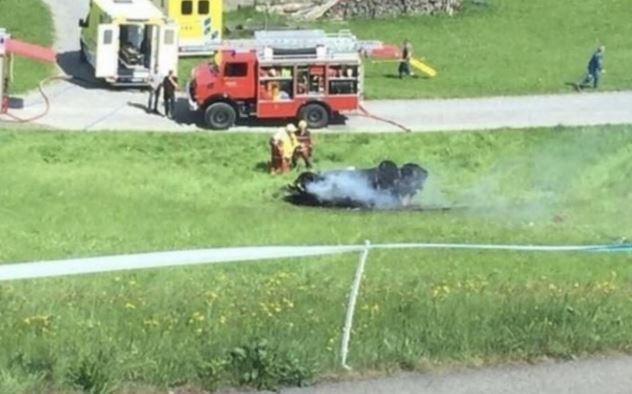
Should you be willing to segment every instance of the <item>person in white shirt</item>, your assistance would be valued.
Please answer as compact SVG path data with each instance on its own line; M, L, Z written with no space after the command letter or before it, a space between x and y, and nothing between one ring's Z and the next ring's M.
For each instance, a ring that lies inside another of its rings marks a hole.
M147 112L159 114L158 108L158 104L160 95L162 88L162 83L163 79L156 68L152 73L151 71L148 78L149 90L149 97L147 107Z

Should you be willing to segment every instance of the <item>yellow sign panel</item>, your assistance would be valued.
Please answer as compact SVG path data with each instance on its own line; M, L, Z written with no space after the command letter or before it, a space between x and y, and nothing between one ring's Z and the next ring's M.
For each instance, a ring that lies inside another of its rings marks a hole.
M201 45L221 42L223 4L222 0L168 0L166 5L163 5L167 12L169 17L175 20L180 27L180 39L182 44L187 45Z

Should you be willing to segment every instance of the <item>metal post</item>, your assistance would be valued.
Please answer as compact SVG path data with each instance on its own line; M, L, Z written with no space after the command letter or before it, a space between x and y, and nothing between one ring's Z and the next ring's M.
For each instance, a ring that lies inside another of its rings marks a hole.
M264 22L264 30L267 31L268 29L268 20L269 16L270 2L268 1L267 0L265 5Z
M4 104L5 104L5 79L4 72L5 74L4 65L6 59L5 55L0 54L0 114L5 112L6 109Z
M361 255L354 279L349 297L349 299L343 331L341 346L341 363L343 368L347 369L351 369L347 364L347 358L352 326L355 307L364 270L370 247L370 243L367 239L365 242L365 247Z
M5 91L5 77L6 69L8 66L8 54L6 51L6 42L9 38L4 29L0 29L0 113L3 113L6 108L4 107L5 99L5 95L9 93Z

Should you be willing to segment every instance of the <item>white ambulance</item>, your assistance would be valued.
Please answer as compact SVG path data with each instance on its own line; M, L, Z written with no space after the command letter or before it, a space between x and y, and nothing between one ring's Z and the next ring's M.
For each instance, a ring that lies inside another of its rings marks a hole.
M80 20L81 34L81 59L93 65L95 77L100 78L113 85L126 85L139 86L146 85L151 69L165 76L170 70L177 71L178 59L178 25L173 21L165 17L161 10L153 4L151 0L91 0L89 13L85 19Z

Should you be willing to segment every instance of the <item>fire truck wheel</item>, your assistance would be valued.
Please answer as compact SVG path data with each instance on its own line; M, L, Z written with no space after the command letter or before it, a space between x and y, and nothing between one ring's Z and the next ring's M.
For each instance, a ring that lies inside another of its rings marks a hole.
M227 129L231 127L234 123L236 118L236 113L234 108L230 104L223 102L218 102L210 105L206 108L205 113L205 121L208 126L213 129Z
M329 122L329 113L327 109L322 105L317 103L310 103L301 108L299 112L299 119L304 119L307 123L309 128L322 128L327 126Z

